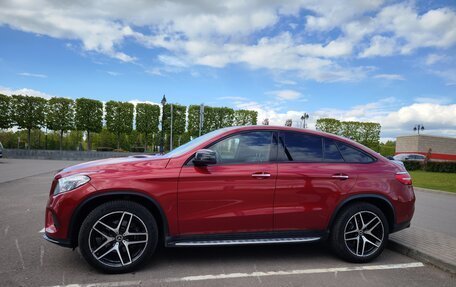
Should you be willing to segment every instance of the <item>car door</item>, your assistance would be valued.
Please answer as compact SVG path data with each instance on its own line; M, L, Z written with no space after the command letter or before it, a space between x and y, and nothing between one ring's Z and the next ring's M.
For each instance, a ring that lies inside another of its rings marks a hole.
M334 141L320 136L299 132L287 132L279 132L278 159L278 172L274 204L274 229L278 231L291 230L307 230L311 231L324 230L332 211L328 208L337 201L341 193L347 193L353 186L356 181L356 173L352 166L346 164Z
M274 142L274 131L250 131L231 135L206 147L217 152L217 164L205 166L194 166L191 160L181 170L178 185L178 206L179 228L181 235L191 234L224 233L268 231L273 230L273 197L277 172L277 164L271 159L276 153L276 146Z

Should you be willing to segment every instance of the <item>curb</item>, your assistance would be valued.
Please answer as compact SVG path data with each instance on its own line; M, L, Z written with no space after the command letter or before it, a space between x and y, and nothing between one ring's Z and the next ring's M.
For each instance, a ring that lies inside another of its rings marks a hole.
M414 186L414 189L417 190L417 189L422 191L427 192L443 194L451 195L456 196L456 192L452 192L439 190L426 188Z
M456 262L448 262L419 250L415 248L412 248L394 239L389 239L387 247L390 249L410 257L424 262L432 265L446 272L452 273L454 276L456 273Z

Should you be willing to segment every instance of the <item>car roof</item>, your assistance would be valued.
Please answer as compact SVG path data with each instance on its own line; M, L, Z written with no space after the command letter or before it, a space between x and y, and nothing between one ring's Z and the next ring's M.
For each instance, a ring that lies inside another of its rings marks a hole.
M367 147L359 143L348 138L333 134L320 131L313 130L305 128L300 128L284 126L264 125L250 125L246 126L236 126L223 128L227 134L228 133L241 131L262 130L270 130L287 131L305 133L324 137L329 138L343 142L347 143L365 151L377 158L376 154L378 153Z

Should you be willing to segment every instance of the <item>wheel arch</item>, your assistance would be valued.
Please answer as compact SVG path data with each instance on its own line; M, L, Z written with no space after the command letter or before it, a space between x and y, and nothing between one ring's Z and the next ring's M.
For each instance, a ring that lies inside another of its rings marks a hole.
M81 203L76 208L72 215L68 231L68 238L72 247L75 248L78 244L78 234L83 221L90 212L102 204L108 201L119 200L127 200L135 202L144 206L149 210L156 220L159 232L159 244L161 244L168 233L168 223L166 215L158 202L153 198L140 192L124 190L122 191L111 191L93 195L87 198Z
M335 220L342 210L348 206L357 202L366 202L372 204L380 209L384 214L388 222L389 232L392 233L396 225L396 216L394 207L392 203L385 196L373 194L357 194L349 197L340 202L335 209L330 219L328 226L328 230L331 230Z

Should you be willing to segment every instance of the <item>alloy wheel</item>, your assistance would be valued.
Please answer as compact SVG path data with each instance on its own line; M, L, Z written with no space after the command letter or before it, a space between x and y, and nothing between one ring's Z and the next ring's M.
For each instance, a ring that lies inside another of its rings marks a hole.
M370 211L359 211L350 218L347 223L344 230L344 239L346 246L350 252L359 257L367 257L376 252L381 246L385 236L385 230L381 219L374 213Z
M128 265L134 262L142 255L146 248L148 243L148 231L146 225L139 217L132 213L124 211L117 211L106 214L96 221L91 228L88 239L88 243L90 251L95 259L105 265L113 267L120 267Z

